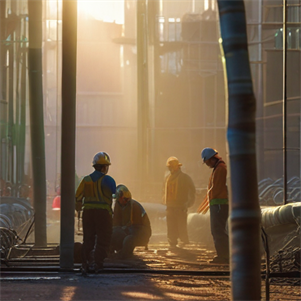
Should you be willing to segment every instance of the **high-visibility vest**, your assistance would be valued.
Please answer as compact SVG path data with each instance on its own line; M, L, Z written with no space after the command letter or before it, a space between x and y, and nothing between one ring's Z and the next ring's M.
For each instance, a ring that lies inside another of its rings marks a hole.
M102 177L95 182L93 182L92 178L89 176L85 176L84 179L84 191L83 204L106 204L110 206L112 205L112 198L105 195L102 189L102 185L101 184L104 177L104 174Z

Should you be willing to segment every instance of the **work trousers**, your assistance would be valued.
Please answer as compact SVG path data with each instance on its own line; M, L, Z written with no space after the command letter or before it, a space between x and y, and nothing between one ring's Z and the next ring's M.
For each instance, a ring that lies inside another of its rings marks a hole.
M210 217L211 233L213 237L215 247L217 254L217 256L223 258L228 259L229 257L229 239L227 231L228 209L229 208L227 204L223 204L219 205L210 205Z
M148 244L151 234L151 230L147 227L140 225L133 225L128 227L114 227L112 236L111 245L111 250L119 251L118 255L120 259L123 259L131 257L136 246L145 246Z
M188 244L189 242L187 227L187 209L185 208L171 207L167 207L166 211L167 231L167 235L168 241L171 247L175 247L178 243L178 239L180 239L182 243Z
M90 256L92 250L95 249L94 255L95 263L99 266L101 266L105 258L107 257L109 250L112 233L112 217L108 210L104 209L83 209L83 248L82 253L83 261L83 265L87 265L91 259Z

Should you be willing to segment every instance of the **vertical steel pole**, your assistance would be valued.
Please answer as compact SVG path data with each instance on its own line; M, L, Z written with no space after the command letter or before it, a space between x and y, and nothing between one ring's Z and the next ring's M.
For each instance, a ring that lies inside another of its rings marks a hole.
M7 134L8 140L8 179L12 185L12 190L11 192L14 196L14 148L13 144L14 136L13 138L14 122L14 76L15 72L14 67L14 53L15 55L14 48L14 30L11 34L11 39L10 43L8 47L8 57L9 55L8 64L8 119L8 136ZM11 19L11 16L7 18Z
M258 165L258 170L259 180L264 179L264 172L265 168L264 167L265 163L264 156L265 155L264 148L264 123L263 119L264 113L264 106L263 108L264 100L264 85L263 68L264 70L263 63L263 52L262 33L263 11L262 12L263 0L254 2L255 8L258 8L258 39L260 43L258 45L258 65L256 75L257 73L257 96L256 94L257 102L257 110L256 114L259 118L256 120L256 124L257 132L256 131L257 139L257 151L258 155L257 159L259 164Z
M6 47L2 42L0 45L0 167L1 165L0 172L0 181L6 180L6 172L7 168L6 152L7 130L7 110L8 104L6 98L6 72L7 74L6 67ZM5 2L0 1L0 20L3 20L0 23L0 34L1 40L5 40L5 29L4 22L6 22L5 13ZM0 190L5 188L0 185Z
M138 122L137 126L138 138L138 177L139 181L138 184L139 186L137 190L138 192L138 198L142 198L142 188L146 182L147 170L147 138L148 114L148 48L147 50L148 44L147 17L147 0L138 0L137 3L137 72L138 100Z
M256 100L254 95L252 77L250 65L247 34L246 17L244 1L218 0L221 35L226 65L229 109L227 136L229 147L231 174L231 188L230 236L232 300L261 300L261 259L260 246L261 214L258 197L258 187L256 163L256 125L255 121L256 111Z
M60 268L63 270L70 270L73 268L74 256L74 233L75 187L75 156L76 102L76 75L77 41L77 0L63 0L63 13L62 56L62 129L61 172L61 224L60 247Z
M20 123L19 142L19 146L20 150L18 156L19 154L19 173L18 177L21 183L25 182L24 181L24 173L25 151L25 147L26 125L26 70L27 54L27 50L25 45L21 47L22 54L21 85L20 90L21 88L20 96L21 94L20 107Z
M42 63L42 0L28 0L29 26L29 38L28 61L29 83L29 91L30 95L29 99L30 107L30 118L32 159L33 181L35 219L35 246L44 246L47 244L46 217L46 181L45 158L44 120L43 105Z
M285 205L287 202L287 134L286 136L287 130L287 72L287 18L287 0L283 0L283 204Z

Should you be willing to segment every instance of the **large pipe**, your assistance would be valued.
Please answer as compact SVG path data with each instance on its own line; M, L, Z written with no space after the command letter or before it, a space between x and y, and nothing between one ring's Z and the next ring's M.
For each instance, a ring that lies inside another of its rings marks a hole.
M282 225L291 224L295 224L296 222L296 225L300 224L301 216L301 206L300 202L296 203L291 203L281 206L265 208L261 210L262 214L262 226L266 229L277 226Z
M31 229L33 223L34 211L27 199L23 199L11 197L0 197L0 222L1 252L1 258L6 258L9 253L10 248L21 243L25 242Z

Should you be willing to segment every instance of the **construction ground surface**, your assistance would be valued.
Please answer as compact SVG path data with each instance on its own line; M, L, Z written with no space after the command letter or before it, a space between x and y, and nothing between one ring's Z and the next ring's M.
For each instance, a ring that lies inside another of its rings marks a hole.
M136 247L133 258L125 260L106 259L103 272L96 274L91 273L85 278L80 273L80 264L76 264L72 273L59 270L59 258L55 255L42 258L37 257L33 258L11 260L7 265L1 265L1 300L62 300L66 301L77 300L231 300L230 265L215 265L208 262L215 254L213 250L208 250L199 244L191 244L173 252L169 250L166 242L150 243L147 250L143 247ZM300 287L300 279L281 277L279 278L271 278L269 282L269 300L301 300ZM264 275L262 281L262 300L266 300L266 283ZM249 300L246 295L244 300Z

